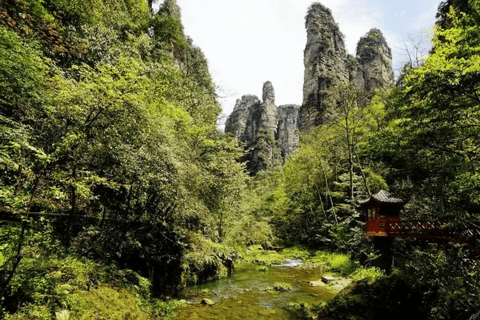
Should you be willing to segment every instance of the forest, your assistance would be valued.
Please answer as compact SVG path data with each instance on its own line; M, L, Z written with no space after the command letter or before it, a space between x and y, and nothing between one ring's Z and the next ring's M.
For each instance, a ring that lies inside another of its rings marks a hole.
M467 244L479 245L480 211L480 0L447 1L440 3L430 54L420 63L406 64L394 86L363 92L348 84L333 84L326 94L326 123L301 136L300 148L285 161L265 156L266 169L252 177L239 159L244 155L243 145L217 128L221 110L206 58L200 48L185 34L176 0L165 0L156 13L152 8L152 0L0 0L0 319L174 319L180 292L187 286L228 276L233 265L244 258L248 247L256 244L265 249L300 248L340 253L355 261L355 269L369 271L378 253L374 252L372 238L363 236L366 221L358 202L383 189L407 201L404 217L441 222L468 240L468 244L436 239L394 239L395 264L392 273L376 277L374 281L361 280L313 312L317 319L374 319L397 314L418 315L425 319L476 319L480 312L480 258Z

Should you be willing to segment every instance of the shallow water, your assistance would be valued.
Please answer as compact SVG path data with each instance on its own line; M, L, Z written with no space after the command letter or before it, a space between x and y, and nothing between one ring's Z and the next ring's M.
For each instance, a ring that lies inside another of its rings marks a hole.
M331 299L335 296L324 287L311 287L307 282L319 280L323 273L317 268L304 268L299 261L290 260L281 265L269 267L267 271L260 271L258 265L244 264L237 266L231 276L225 279L194 286L187 288L184 293L184 297L189 305L178 310L178 319L202 319L236 319L240 320L257 319L302 319L301 314L293 309L286 307L288 303L306 303L310 305ZM278 292L273 290L274 282L282 282L291 284L293 290L285 292ZM203 297L212 300L215 304L211 306L201 304Z

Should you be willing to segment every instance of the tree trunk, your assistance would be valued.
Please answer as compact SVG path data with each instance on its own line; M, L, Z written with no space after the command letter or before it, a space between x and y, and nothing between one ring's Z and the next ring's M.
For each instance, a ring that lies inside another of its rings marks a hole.
M353 154L351 150L351 146L349 146L349 186L350 184L349 191L349 195L352 200L354 200L353 181L353 173L354 167Z
M72 216L75 214L76 206L76 189L75 185L76 177L76 166L75 162L73 162L72 173L72 177L73 183L71 187L71 214Z
M346 135L347 143L347 147L349 159L349 195L352 200L354 200L353 183L354 160L353 157L353 146L352 146L350 130L348 120L347 118L345 122Z
M23 152L23 148L21 148L20 151L20 163L18 169L16 183L14 192L14 196L16 196L18 193L20 189L21 183L21 179L23 168L21 161L22 161Z
M328 196L328 197L330 201L331 206L333 215L334 215L335 223L338 224L338 220L336 214L333 201L331 194L331 192L328 185L328 181L325 170L324 170L322 162L320 160L321 167L325 182L327 190Z
M371 196L371 192L368 186L367 180L360 162L360 160L354 148L354 153L355 157L357 160L357 164L360 170L365 186L367 192L369 196L370 198Z
M325 210L322 197L320 191L320 190L315 184L315 187L317 191L321 206L322 211L327 219L328 219L328 217Z

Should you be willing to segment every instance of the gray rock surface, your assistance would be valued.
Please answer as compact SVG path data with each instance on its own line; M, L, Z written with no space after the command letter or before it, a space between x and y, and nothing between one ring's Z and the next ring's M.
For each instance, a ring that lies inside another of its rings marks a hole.
M307 43L304 52L304 68L303 103L299 115L299 126L301 131L309 131L314 127L323 123L323 118L324 108L323 101L324 91L337 82L347 82L349 77L346 67L346 54L343 36L333 18L331 10L319 3L314 3L310 7L306 17L305 25L307 32Z
M277 108L275 104L275 94L272 82L268 81L263 84L263 96L262 94L263 102L261 105L261 125L270 132L275 135L277 130Z
M291 104L289 105L282 105L277 108L277 129L275 138L281 151L282 158L285 159L290 154L294 152L297 148L299 144L299 135L298 122L299 106Z
M394 76L392 66L392 53L382 33L379 29L373 28L364 36L360 39L357 45L357 60L359 67L359 72L362 77L363 75L363 85L368 91L377 87L388 86L393 83Z
M357 53L356 57L346 54L343 36L333 18L331 11L320 3L315 3L310 6L306 18L307 42L304 52L304 62L305 70L304 74L303 101L299 114L299 125L300 131L307 132L324 122L325 107L323 103L325 89L326 90L337 83L352 83L358 88L364 88L370 90L376 87L391 85L393 81L392 60L392 54L382 33L377 29L372 29L364 36L360 40L357 45Z
M294 105L275 106L275 93L272 83L268 81L263 84L262 102L257 96L245 95L237 101L234 109L228 118L225 125L225 132L231 132L237 140L243 141L246 146L247 154L239 160L247 161L247 168L254 174L280 158L283 162L299 145L299 132L307 132L325 122L325 107L323 102L326 90L337 83L352 83L359 89L373 90L377 87L390 86L393 82L392 59L392 53L381 31L374 28L359 40L356 50L356 56L350 55L346 53L343 35L334 20L331 10L319 3L313 3L308 10L305 25L307 32L307 41L304 53L304 72L303 101L301 107Z
M266 166L277 161L282 161L297 148L299 140L298 119L298 114L299 106L295 105L275 106L275 92L273 86L270 81L266 81L263 86L262 102L255 95L245 95L237 101L233 111L227 119L225 126L225 132L231 132L236 139L244 142L246 147L247 153L241 160L247 162L247 167L252 174L256 174L260 170L265 169Z
M232 112L227 119L225 125L225 132L230 132L234 135L237 140L254 140L256 136L248 136L247 131L247 122L250 121L249 125L252 126L252 125L256 127L257 123L252 123L251 116L252 110L261 103L257 96L253 95L244 95L241 99L237 99L235 106ZM253 131L255 134L255 130L249 128L248 132ZM261 120L259 118L257 122Z

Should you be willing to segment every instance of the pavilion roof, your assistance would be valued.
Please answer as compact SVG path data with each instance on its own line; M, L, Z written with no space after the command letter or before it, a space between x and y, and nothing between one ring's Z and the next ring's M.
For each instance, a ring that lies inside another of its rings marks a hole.
M366 204L373 200L375 200L381 203L394 204L406 203L405 202L405 201L399 198L397 198L391 197L389 192L384 190L380 190L378 193L374 194L368 199L363 200L359 200L360 205L361 204Z

